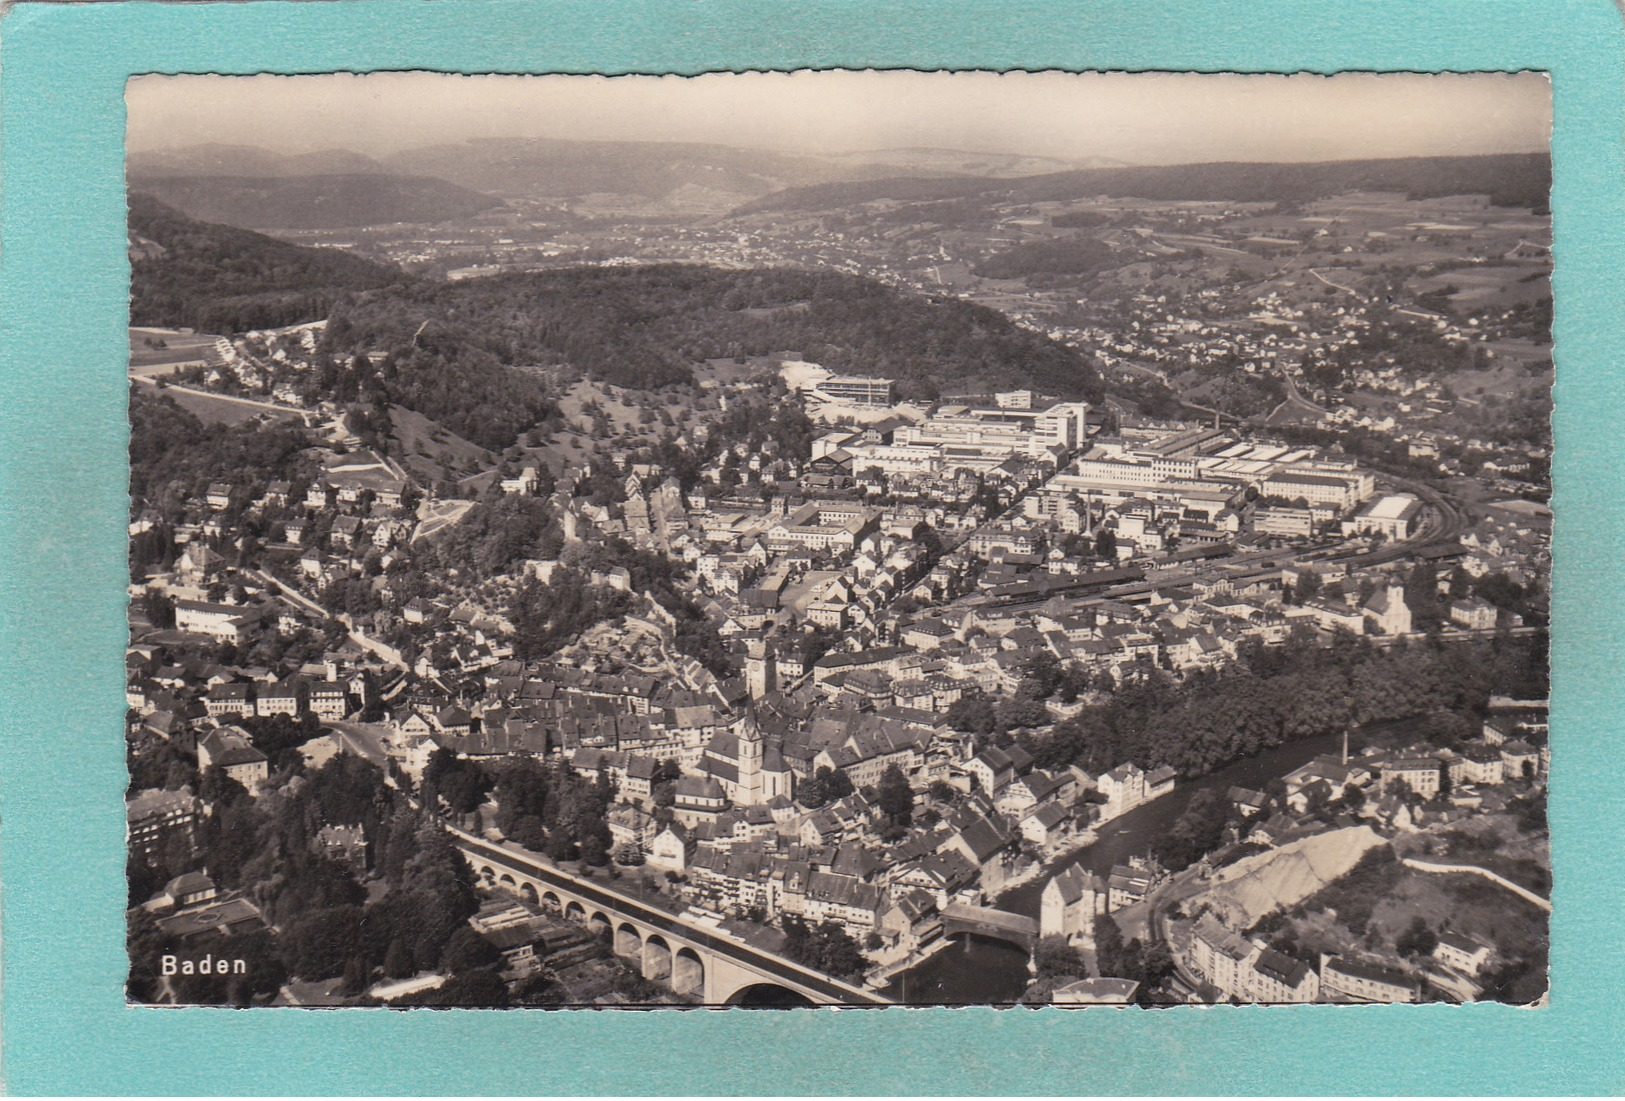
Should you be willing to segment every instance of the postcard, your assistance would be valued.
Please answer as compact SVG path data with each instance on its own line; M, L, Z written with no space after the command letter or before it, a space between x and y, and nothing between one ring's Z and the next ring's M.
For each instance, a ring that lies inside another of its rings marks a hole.
M322 63L246 46L232 63L114 55L78 96L115 116L86 128L84 216L22 193L6 257L35 349L97 348L52 375L12 358L11 588L19 631L61 623L54 647L11 635L7 899L6 1056L36 1088L137 1086L127 1053L265 1037L214 1089L287 1088L277 1054L371 1040L399 1063L295 1072L302 1089L395 1088L454 1029L483 1090L531 1088L488 1059L520 1042L576 1089L745 1088L759 1059L786 1060L775 1089L842 1090L795 1039L841 1034L872 1088L921 1089L934 1051L959 1091L1012 1086L981 1062L1081 1047L1102 1089L1169 1089L1202 1066L1111 1054L1200 1049L1196 1029L1283 1051L1308 1030L1339 1050L1460 1035L1449 1058L1412 1084L1441 1090L1507 1040L1585 1031L1566 983L1601 898L1578 854L1606 843L1596 651L1578 648L1619 597L1595 563L1618 504L1595 500L1616 388L1600 364L1593 269L1616 179L1587 194L1563 168L1577 85L1538 49L1514 64L1164 65L867 63L609 64ZM40 986L70 883L50 878L81 835L98 940L60 1001ZM42 1071L47 1019L105 1020L109 1062ZM31 730L54 682L87 763L83 786ZM627 1061L634 1034L709 1039L670 1069ZM43 181L50 158L16 106L6 170ZM41 280L55 262L85 275L87 311L69 322ZM206 37L253 13L209 4L162 17ZM1317 1089L1398 1088L1396 1064L1356 1081L1329 1068ZM16 58L64 17L24 5ZM54 491L45 442L66 443L78 489ZM879 1036L909 1036L914 1057L890 1071ZM1035 1070L1022 1089L1091 1089ZM702 1068L708 1042L755 1050ZM65 549L84 530L83 577Z

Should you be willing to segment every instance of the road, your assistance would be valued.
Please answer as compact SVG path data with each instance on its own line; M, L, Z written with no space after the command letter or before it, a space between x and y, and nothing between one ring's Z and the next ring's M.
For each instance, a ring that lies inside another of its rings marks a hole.
M270 593L321 619L335 619L333 613L300 593L284 582L260 570L252 568L245 568L241 571L247 576L256 580Z
M363 757L381 768L386 768L388 757L386 728L381 725L343 721L335 721L326 724L336 735L341 747L344 751Z
M351 640L386 663L403 670L408 670L408 666L391 653L380 643L356 628L348 615L333 612L301 594L288 584L260 570L245 568L242 573L256 579L264 586L266 591L320 619L338 622L345 627Z
M1345 292L1353 296L1360 301L1365 301L1364 297L1352 288L1334 282L1321 275L1317 270L1310 268L1308 272L1325 285Z
M1308 416L1317 421L1329 415L1328 411L1303 397L1290 373L1283 364L1277 363L1276 368L1287 388L1287 396L1265 419L1265 423L1277 423L1283 411L1294 412L1301 416Z
M507 869L566 890L647 925L701 945L707 950L814 992L830 1005L876 1006L892 1004L891 999L826 976L756 948L727 935L687 923L675 915L659 910L597 883L579 879L528 854L521 853L448 826L448 832L470 853Z
M217 401L261 409L285 416L302 418L308 415L308 411L290 406L261 401L171 384L168 389ZM157 387L157 379L132 372L130 376L133 380L153 387Z

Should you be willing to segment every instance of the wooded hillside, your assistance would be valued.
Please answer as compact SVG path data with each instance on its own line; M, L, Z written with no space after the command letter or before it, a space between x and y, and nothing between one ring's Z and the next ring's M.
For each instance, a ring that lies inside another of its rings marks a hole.
M130 196L129 234L132 271L131 324L194 328L202 332L230 333L317 320L324 318L344 294L362 289L379 287L408 278L397 269L338 250L303 247L246 230L195 220L145 194Z
M327 336L336 349L358 346L431 351L450 362L563 367L614 385L641 389L693 384L692 364L715 358L797 352L833 371L896 377L902 397L929 399L944 393L1022 386L1064 396L1099 397L1099 378L1082 354L1020 327L996 311L957 300L918 297L851 275L785 269L731 270L672 264L631 268L581 268L493 277L445 284L412 284L354 296L336 309Z

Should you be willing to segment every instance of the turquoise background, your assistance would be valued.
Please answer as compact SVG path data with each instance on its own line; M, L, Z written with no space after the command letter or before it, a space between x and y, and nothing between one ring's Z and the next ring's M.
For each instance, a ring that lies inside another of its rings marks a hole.
M1622 1085L1621 825L1621 524L1615 428L1621 423L1622 53L1620 17L1608 0L1454 0L1333 3L1190 0L1138 3L941 0L937 2L404 2L16 5L0 25L0 140L0 724L0 866L3 870L4 1087L15 1093L1087 1093L1150 1092L1613 1093ZM1551 1007L1184 1008L1166 1011L465 1012L153 1010L123 1006L122 664L126 486L123 84L129 73L372 70L666 72L807 67L1270 70L1546 69L1555 93L1556 507L1552 813L1557 876Z

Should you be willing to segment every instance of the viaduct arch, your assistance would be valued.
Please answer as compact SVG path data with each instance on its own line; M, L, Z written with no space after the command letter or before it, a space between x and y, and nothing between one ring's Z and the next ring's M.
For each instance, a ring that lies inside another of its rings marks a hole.
M453 840L484 886L512 893L589 927L607 940L615 954L637 964L643 977L710 1005L886 1005L892 1000L779 957L720 930L704 926L650 902L621 894L609 885L575 877L529 853L452 829Z

